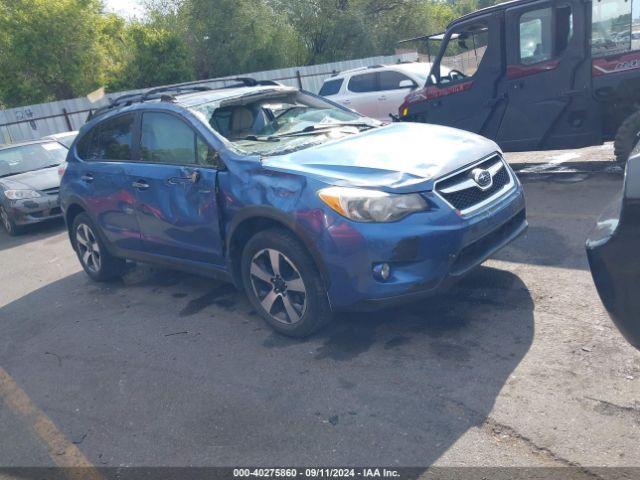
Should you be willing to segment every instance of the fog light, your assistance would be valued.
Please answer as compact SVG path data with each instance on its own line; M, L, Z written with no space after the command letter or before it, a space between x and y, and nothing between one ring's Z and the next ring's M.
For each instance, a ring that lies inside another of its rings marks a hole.
M373 267L373 273L375 278L379 280L385 281L389 279L391 275L391 269L389 263L382 263L380 264L375 264Z

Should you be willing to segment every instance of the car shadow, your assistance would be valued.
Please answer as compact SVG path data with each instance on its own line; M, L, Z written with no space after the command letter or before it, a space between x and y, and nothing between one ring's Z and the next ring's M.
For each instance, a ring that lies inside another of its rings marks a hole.
M0 226L0 251L12 248L46 238L64 231L65 227L64 221L60 219L49 220L49 221L22 227L23 231L18 236L9 236L4 229Z
M332 324L308 340L294 340L275 334L257 316L242 293L200 277L136 267L120 282L102 285L90 282L82 272L63 278L0 308L0 363L68 438L82 438L79 448L97 465L192 466L239 465L361 465L430 466L470 429L484 426L499 394L531 346L534 332L533 299L521 279L507 271L482 266L444 295L398 308L363 314L340 314ZM0 465L12 466L12 458L0 448Z
M548 173L517 174L524 187L527 206L528 232L493 257L499 260L532 265L551 266L577 270L588 270L588 263L584 249L585 241L595 225L602 211L618 196L622 186L622 175L618 173L609 173L597 171L590 173ZM583 162L576 166L588 172L610 162ZM588 163L599 164L595 166Z

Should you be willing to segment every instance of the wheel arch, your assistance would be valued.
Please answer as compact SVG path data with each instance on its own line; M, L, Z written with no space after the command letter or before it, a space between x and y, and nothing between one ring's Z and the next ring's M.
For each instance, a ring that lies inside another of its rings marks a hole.
M86 208L80 202L76 201L71 201L65 209L64 216L65 223L67 227L67 232L72 246L75 250L75 243L72 230L74 221L79 214L87 212Z
M267 207L257 207L248 209L236 215L229 226L226 239L228 263L233 280L237 287L242 289L242 283L240 275L240 261L243 247L252 236L262 231L274 228L280 228L290 233L295 238L299 240L310 255L320 274L325 288L329 288L329 279L324 262L320 253L314 242L304 229L293 219L279 210Z

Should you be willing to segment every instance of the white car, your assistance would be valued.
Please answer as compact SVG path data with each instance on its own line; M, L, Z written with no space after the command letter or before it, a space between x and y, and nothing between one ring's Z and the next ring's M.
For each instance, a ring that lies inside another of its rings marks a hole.
M52 140L57 142L69 149L79 132L77 131L69 131L65 132L53 134L43 137L44 140Z
M383 121L390 121L390 114L397 115L399 108L407 94L416 88L423 87L431 70L432 63L411 62L390 65L366 67L344 71L337 74L325 80L319 94L358 112L363 115Z

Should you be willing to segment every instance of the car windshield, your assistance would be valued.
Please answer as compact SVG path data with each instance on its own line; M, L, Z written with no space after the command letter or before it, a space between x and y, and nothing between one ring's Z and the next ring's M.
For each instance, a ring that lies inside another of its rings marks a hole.
M235 147L246 153L264 155L275 155L306 148L331 140L358 133L382 125L375 120L360 115L315 97L298 92L288 92L268 95L260 95L253 101L248 102L246 97L239 99L235 102L212 102L191 107L191 110L216 131L233 143Z
M0 150L0 177L4 177L55 166L60 164L65 161L67 153L67 149L57 142L45 142L47 143L28 144Z

